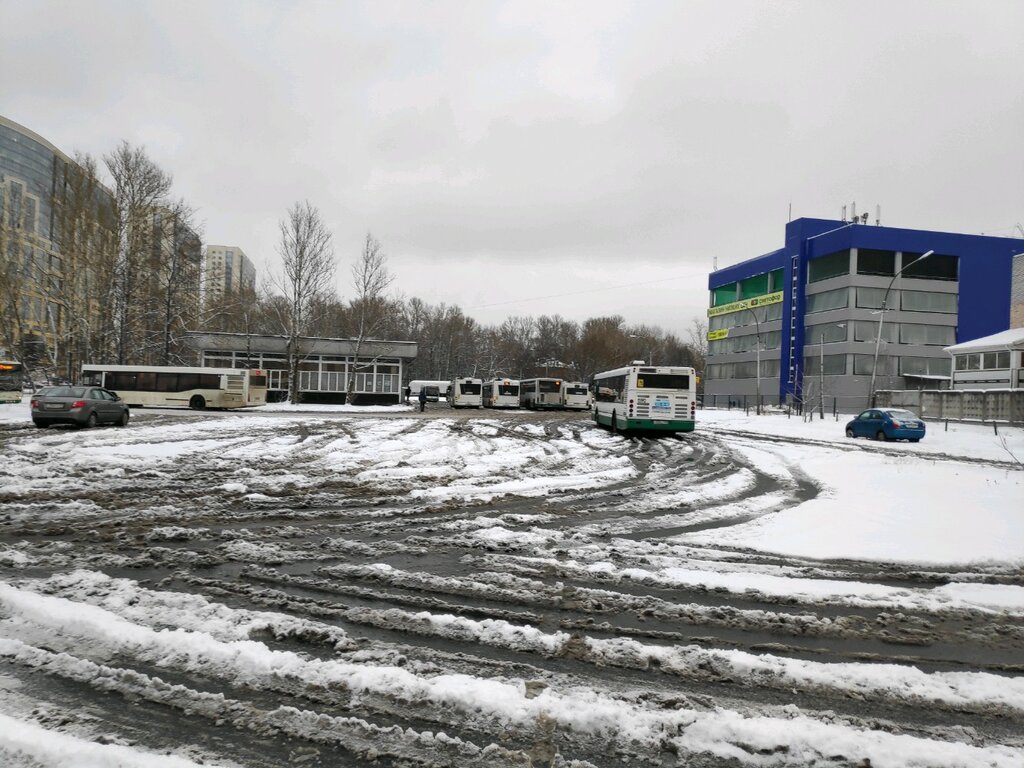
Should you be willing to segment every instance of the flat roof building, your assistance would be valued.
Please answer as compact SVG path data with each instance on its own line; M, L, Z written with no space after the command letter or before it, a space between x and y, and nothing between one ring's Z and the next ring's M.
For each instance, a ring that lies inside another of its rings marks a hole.
M909 389L949 387L952 363L944 348L1004 330L1010 326L1011 278L1015 256L1024 252L1023 239L905 229L832 220L802 218L786 224L784 247L709 274L708 351L704 382L707 404L755 403L759 392L763 403L821 403L849 410L866 406L873 391L881 389Z

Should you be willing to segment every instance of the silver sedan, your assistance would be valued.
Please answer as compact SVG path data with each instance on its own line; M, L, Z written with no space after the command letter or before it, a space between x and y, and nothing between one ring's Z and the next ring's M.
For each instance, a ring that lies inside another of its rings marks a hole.
M94 427L101 423L113 424L124 427L128 425L130 416L128 407L115 393L99 387L77 386L54 386L44 388L35 394L31 401L31 412L33 423L38 427L45 427L57 423L68 423L80 427Z

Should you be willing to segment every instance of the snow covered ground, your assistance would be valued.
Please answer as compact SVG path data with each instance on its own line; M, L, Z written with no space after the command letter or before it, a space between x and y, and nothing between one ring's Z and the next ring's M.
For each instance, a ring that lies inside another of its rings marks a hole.
M697 433L676 438L622 438L576 415L452 411L274 406L238 414L137 410L128 429L34 430L25 404L0 408L0 764L23 767L68 765L349 765L972 766L1024 766L1024 430L935 423L919 445L845 439L845 418L818 420L702 410Z

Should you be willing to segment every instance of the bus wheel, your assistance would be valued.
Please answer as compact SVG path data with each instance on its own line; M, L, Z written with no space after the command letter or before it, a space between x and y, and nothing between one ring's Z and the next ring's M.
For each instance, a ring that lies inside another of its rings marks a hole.
M189 407L195 410L204 410L206 407L206 401L202 396L198 395L193 395L189 402Z
M611 416L610 430L613 434L617 434L619 431L617 425L617 414L614 410Z

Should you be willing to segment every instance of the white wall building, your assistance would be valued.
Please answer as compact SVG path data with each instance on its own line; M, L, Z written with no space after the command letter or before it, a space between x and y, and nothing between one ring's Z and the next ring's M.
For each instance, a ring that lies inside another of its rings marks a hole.
M236 246L212 245L206 247L206 294L208 302L232 294L236 294L245 289L255 288L256 271L254 266L242 249Z

